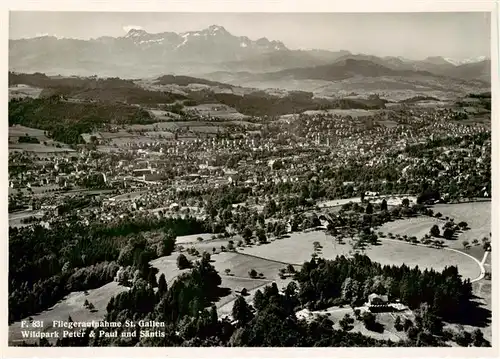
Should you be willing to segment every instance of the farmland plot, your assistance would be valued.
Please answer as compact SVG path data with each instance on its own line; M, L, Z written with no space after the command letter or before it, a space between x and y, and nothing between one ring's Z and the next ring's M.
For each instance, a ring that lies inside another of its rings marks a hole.
M20 99L29 98L38 98L44 89L40 88L39 88L26 85L16 85L14 86L10 86L8 92L9 90L9 100L16 98L17 99L22 98Z
M9 144L9 151L11 152L20 151L40 153L72 152L76 151L72 149L67 147L62 147L48 146L43 144L31 143L18 143L14 144Z

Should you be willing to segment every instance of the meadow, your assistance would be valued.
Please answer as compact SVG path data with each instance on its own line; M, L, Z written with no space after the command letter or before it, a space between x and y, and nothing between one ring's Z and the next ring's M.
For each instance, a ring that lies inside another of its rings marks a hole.
M69 314L75 322L98 320L102 320L106 312L106 308L111 297L116 295L128 289L128 288L120 285L116 282L110 282L104 286L84 292L73 292L71 293L51 308L31 317L35 321L39 321L43 322L43 328L47 331L53 328L53 321L67 321ZM9 325L9 341L18 344L22 342L21 325L22 320ZM94 305L95 310L91 311L84 306L85 300L87 300Z
M400 265L405 264L410 267L431 268L441 272L446 266L455 265L464 277L474 279L480 275L480 269L477 263L471 258L460 253L413 245L406 242L386 241L382 240L380 245L370 246L366 248L364 252L372 261L387 265ZM310 260L313 252L313 242L319 242L322 248L319 256L328 259L332 259L339 255L350 255L352 248L349 243L339 244L323 232L315 231L306 233L291 233L289 237L274 241L265 245L246 248L244 252L262 258L300 265L305 261Z
M45 134L45 131L21 125L16 125L12 126L9 126L8 130L9 142L9 151L21 151L41 153L70 152L74 152L74 150L68 147L66 144L49 139ZM36 139L41 143L18 143L18 138L28 136Z
M429 233L430 228L435 224L439 225L441 232L446 221L445 217L453 218L454 222L457 223L464 221L468 224L468 229L459 232L455 240L445 240L445 245L450 248L462 250L480 260L482 259L484 252L481 246L481 241L484 237L488 238L491 231L491 201L480 201L478 202L473 202L450 204L437 204L432 207L434 213L441 213L442 217L440 219L424 216L393 221L384 224L377 230L387 234L390 233L402 235L415 236L420 239L425 235ZM474 239L478 239L478 246L472 246L469 250L464 250L463 243L465 240L471 244Z
M474 239L478 239L480 242L483 237L489 237L489 233L491 233L491 201L479 201L477 202L472 202L452 204L438 204L433 207L435 213L440 212L443 216L447 216L454 219L456 223L463 221L467 222L470 228L462 233L459 234L457 243L461 246L462 241L466 240L470 242Z

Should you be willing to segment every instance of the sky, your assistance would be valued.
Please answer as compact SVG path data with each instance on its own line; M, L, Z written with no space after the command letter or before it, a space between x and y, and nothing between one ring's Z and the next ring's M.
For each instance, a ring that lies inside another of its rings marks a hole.
M14 39L47 35L83 39L95 38L101 36L123 36L131 28L141 28L151 33L171 31L175 32L196 31L212 25L224 26L232 35L247 36L253 40L263 37L281 41L290 49L307 49L342 50L379 56L401 56L411 59L423 59L429 56L441 56L456 59L476 58L482 56L490 57L490 13L457 13L444 12L429 13L145 13L75 12L11 12L9 20L9 38Z

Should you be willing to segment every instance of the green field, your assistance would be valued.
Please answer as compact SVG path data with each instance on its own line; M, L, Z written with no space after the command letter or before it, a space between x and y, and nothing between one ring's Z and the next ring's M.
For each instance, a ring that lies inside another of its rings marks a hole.
M480 260L482 259L484 252L481 245L481 240L484 236L488 238L491 231L491 202L487 201L477 202L451 204L439 204L432 207L435 214L439 212L444 216L440 219L423 216L389 222L381 226L378 230L387 234L390 233L411 236L416 236L419 240L425 235L429 233L430 228L435 224L439 226L441 230L446 222L444 217L453 218L455 223L463 221L467 222L469 229L459 232L456 240L446 240L445 245L450 248L462 250ZM479 246L474 246L468 250L464 250L463 244L464 240L470 243L476 238L479 242Z
M44 89L40 88L39 88L26 85L16 85L14 86L10 86L9 89L9 100L15 98L27 98L25 97L38 98Z
M378 262L384 265L400 265L405 264L411 267L418 266L422 269L427 268L432 268L439 271L443 270L446 266L456 265L459 271L464 277L474 279L480 275L480 268L474 260L460 253L412 245L405 242L383 241L381 245L367 247L365 252L374 262ZM328 259L332 259L339 255L349 255L351 247L348 243L341 245L334 242L331 237L326 236L324 232L315 231L307 233L292 233L289 238L277 240L265 245L246 248L244 253L267 259L280 261L299 265L310 259L313 252L313 243L317 240L323 247L320 256Z
M128 289L115 282L111 282L99 288L87 291L88 295L83 292L73 292L67 296L53 307L41 313L32 316L34 321L43 321L45 331L52 328L52 322L57 320L68 321L68 315L70 315L74 321L81 321L102 320L105 314L107 305L111 297L116 295ZM21 320L9 326L9 340L18 344L22 341L21 330ZM86 299L94 305L97 311L92 312L83 306Z
M439 204L434 206L433 209L435 213L440 212L444 216L448 216L455 219L455 223L462 221L467 222L470 228L459 235L456 243L458 247L462 247L462 241L466 240L470 242L474 239L478 239L480 242L483 237L489 237L489 233L491 232L491 201L482 201L480 202L476 202L452 204Z
M424 235L428 234L432 226L436 224L441 227L445 222L436 218L423 216L405 219L397 220L383 224L377 231L380 231L386 234L391 233L395 235L399 234L400 235L414 236L420 240Z
M61 152L74 152L74 150L70 149L67 145L50 139L45 135L45 131L39 129L18 125L9 126L8 130L9 140L9 151L21 151L42 153ZM18 143L18 138L26 136L37 138L40 143Z

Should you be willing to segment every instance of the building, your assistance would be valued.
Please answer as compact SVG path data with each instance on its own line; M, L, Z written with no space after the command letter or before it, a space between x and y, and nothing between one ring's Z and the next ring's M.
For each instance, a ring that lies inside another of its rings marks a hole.
M388 303L388 296L386 295L379 295L377 294L373 293L368 296L368 303L370 306L375 305L387 305Z
M390 309L388 297L387 295L380 295L373 293L368 296L368 307L371 312L377 312L386 311Z

